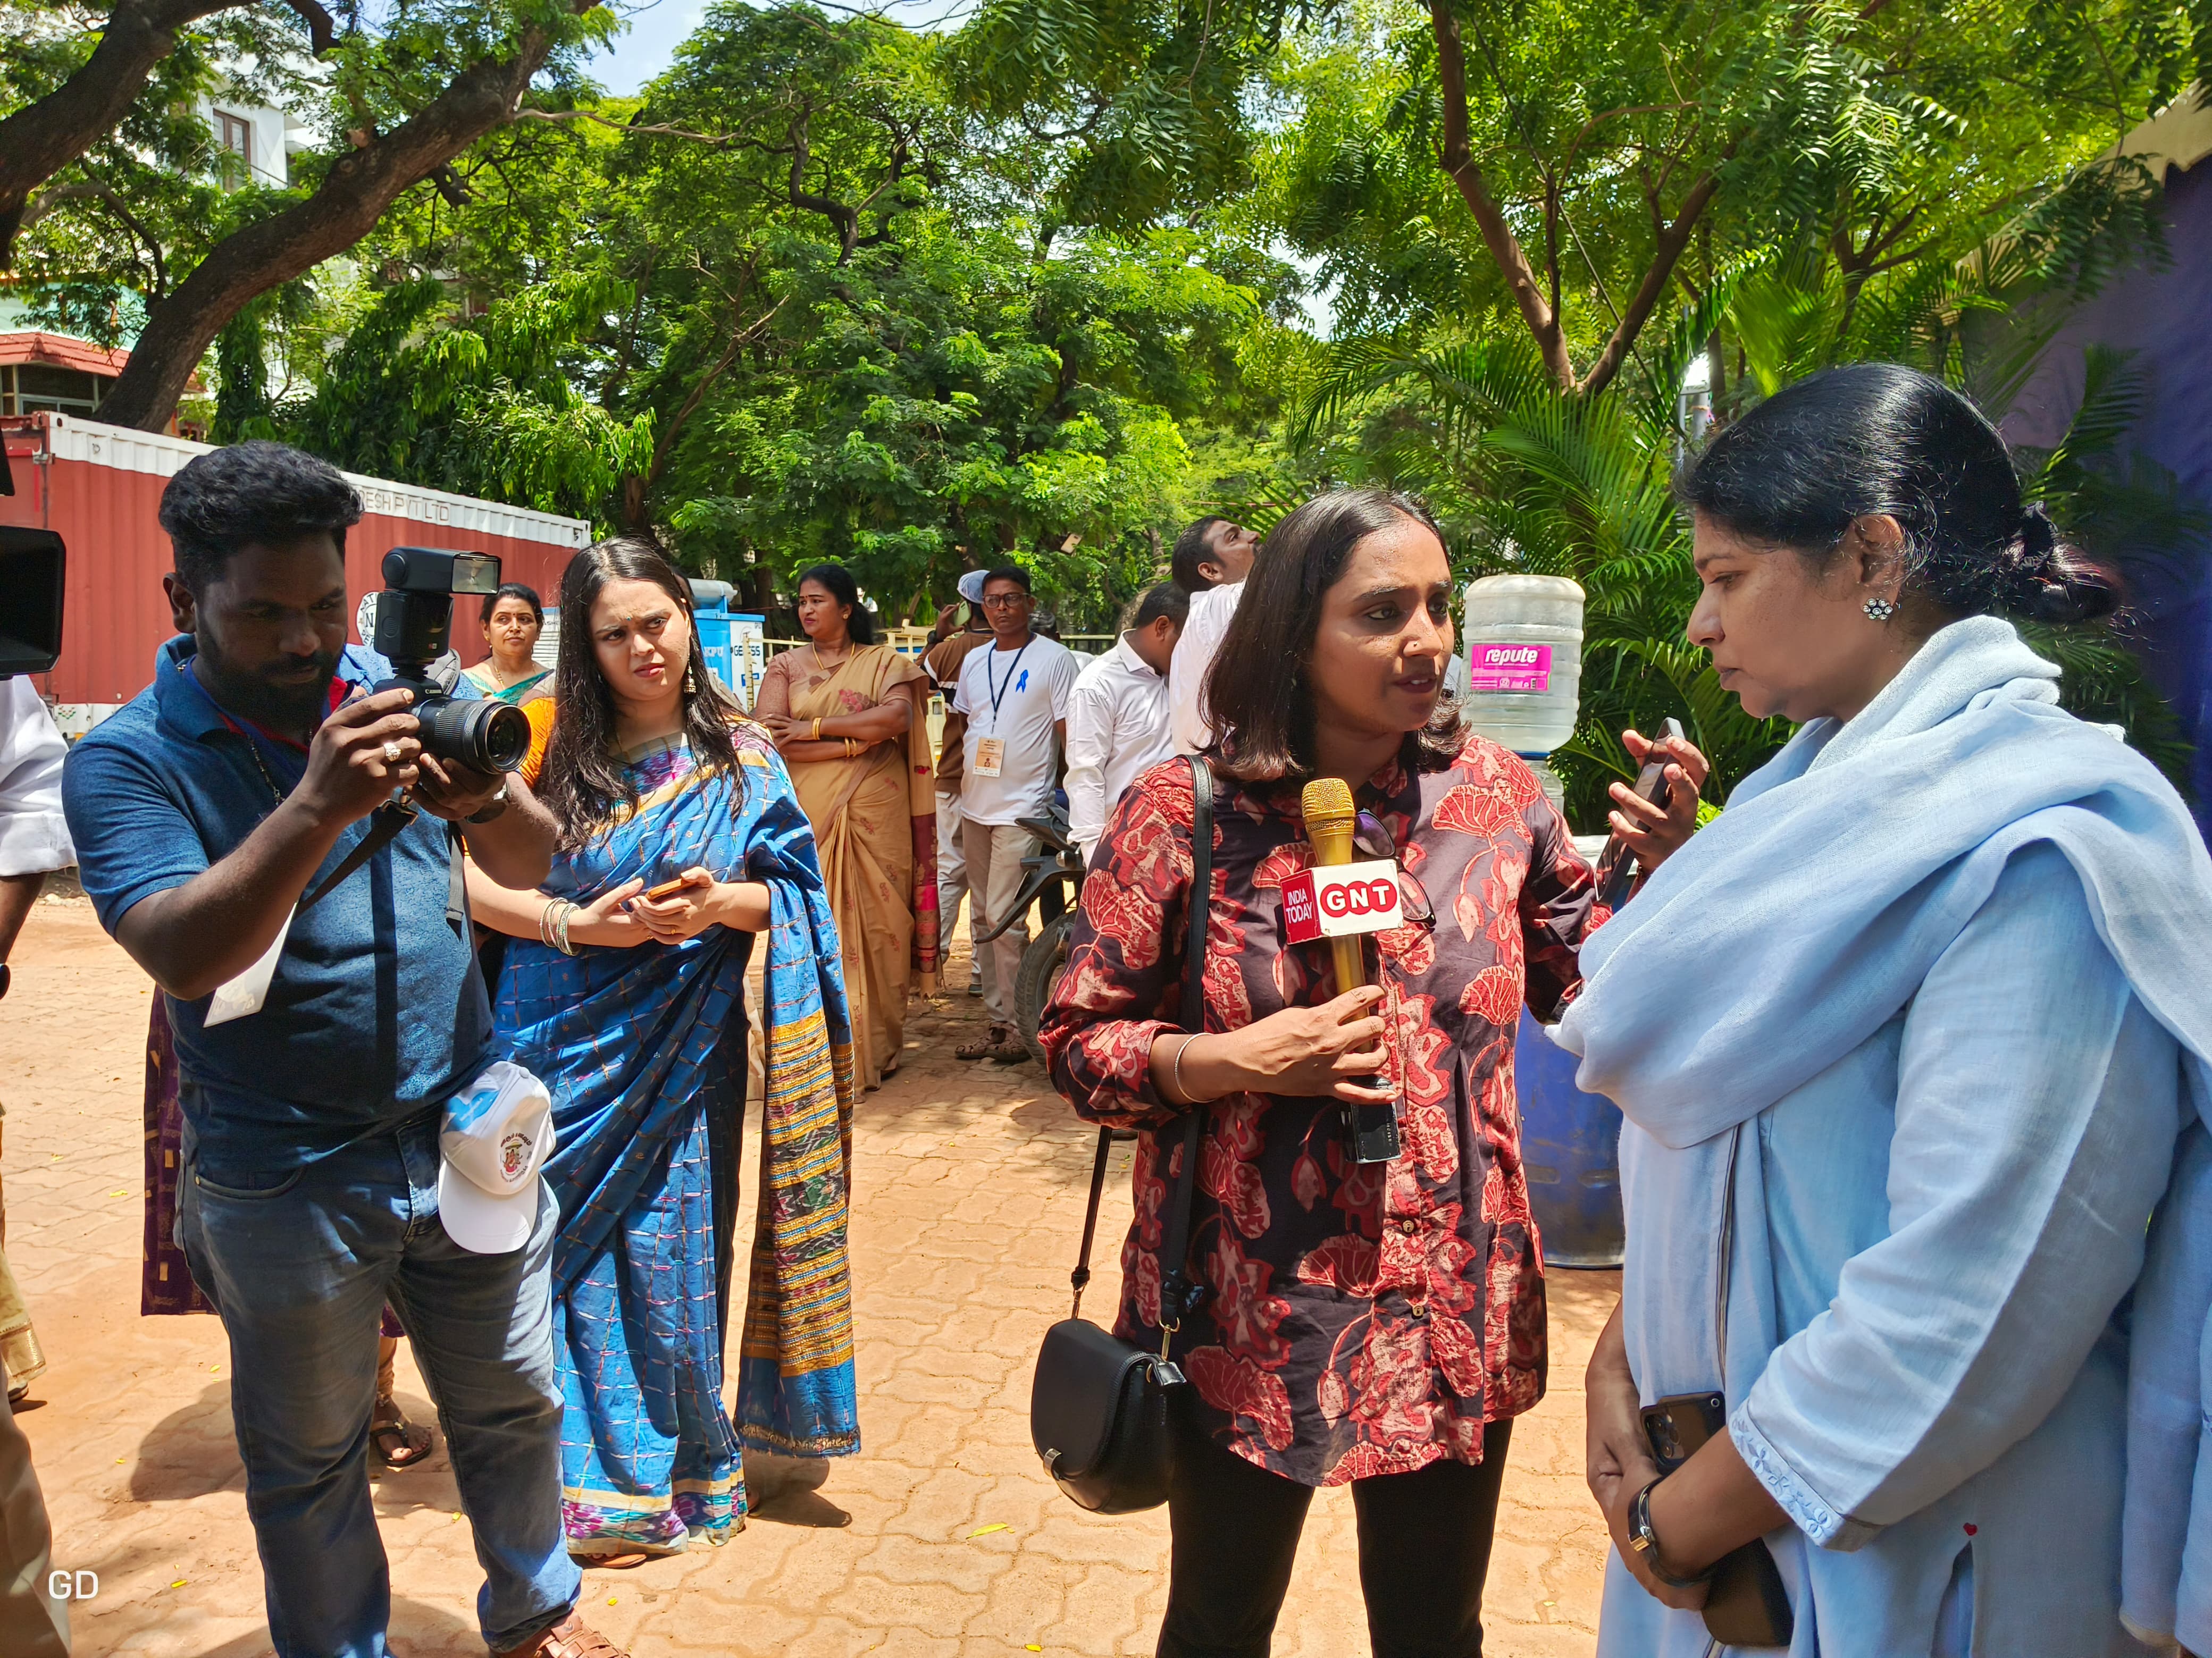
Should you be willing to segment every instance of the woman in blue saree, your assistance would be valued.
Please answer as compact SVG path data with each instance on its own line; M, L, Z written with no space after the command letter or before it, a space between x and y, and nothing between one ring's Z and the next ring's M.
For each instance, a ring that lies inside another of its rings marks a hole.
M617 1565L727 1539L746 1513L740 1448L815 1460L858 1449L845 1241L851 1088L850 1033L836 935L808 823L767 733L738 719L696 661L689 586L649 544L618 540L585 549L562 580L557 722L538 790L562 826L562 847L539 893L509 892L469 874L476 919L512 937L495 1010L507 1052L551 1089L559 1145L546 1172L563 1213L554 1261L556 1337L564 1394L563 1501L572 1553ZM744 985L756 932L768 937L763 996L766 1095L763 1186L740 1352L734 1429L721 1397L748 1051Z

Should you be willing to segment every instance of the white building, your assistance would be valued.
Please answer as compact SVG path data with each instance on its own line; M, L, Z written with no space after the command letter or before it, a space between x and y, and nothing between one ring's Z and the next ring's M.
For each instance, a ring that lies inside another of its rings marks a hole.
M313 145L307 124L283 111L249 101L243 93L222 90L199 100L198 108L215 141L225 188L237 189L249 183L278 189L289 184L289 155Z

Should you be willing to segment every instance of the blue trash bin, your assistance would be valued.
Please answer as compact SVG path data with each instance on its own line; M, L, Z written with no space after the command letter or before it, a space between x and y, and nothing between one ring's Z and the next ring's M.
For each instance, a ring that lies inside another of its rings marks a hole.
M1578 1059L1554 1044L1541 1025L1524 1008L1517 1036L1516 1066L1524 1169L1547 1265L1571 1268L1617 1268L1624 1259L1625 1226L1619 1179L1618 1148L1623 1115L1609 1099L1580 1090L1574 1081Z

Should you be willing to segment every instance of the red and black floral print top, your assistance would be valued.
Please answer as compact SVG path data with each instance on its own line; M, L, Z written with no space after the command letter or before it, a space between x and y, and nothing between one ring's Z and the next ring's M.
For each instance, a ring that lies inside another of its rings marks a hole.
M1578 945L1601 918L1592 873L1526 763L1486 739L1470 738L1449 768L1411 773L1395 762L1357 793L1359 807L1380 817L1436 911L1434 932L1410 925L1377 938L1395 1025L1403 1154L1390 1165L1352 1165L1342 1152L1338 1102L1243 1093L1208 1103L1187 1272L1210 1291L1173 1346L1216 1439L1255 1463L1310 1486L1413 1470L1440 1459L1480 1461L1483 1424L1529 1410L1546 1385L1545 1308L1540 1255L1521 1161L1512 1056L1521 1005L1548 1017L1578 984ZM1180 759L1148 770L1114 811L1085 884L1067 963L1041 1031L1056 1085L1086 1119L1142 1130L1133 1164L1135 1219L1124 1248L1120 1334L1143 1343L1158 1339L1163 1218L1178 1112L1152 1085L1148 1054L1158 1033L1178 1029L1193 806L1188 770ZM1336 993L1328 945L1281 943L1279 887L1308 862L1296 786L1242 789L1224 778L1217 789L1215 859L1205 977L1207 1028L1221 1032Z

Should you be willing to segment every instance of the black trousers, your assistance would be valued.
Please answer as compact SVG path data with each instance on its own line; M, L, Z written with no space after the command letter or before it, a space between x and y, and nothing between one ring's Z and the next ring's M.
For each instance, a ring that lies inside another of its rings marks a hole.
M1440 1461L1414 1473L1357 1480L1351 1485L1358 1527L1361 1582L1375 1658L1481 1658L1480 1608L1511 1425L1510 1419L1487 1424L1479 1467ZM1170 1497L1172 1558L1169 1605L1157 1646L1158 1658L1267 1658L1313 1489L1255 1467L1179 1418Z

